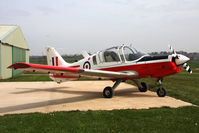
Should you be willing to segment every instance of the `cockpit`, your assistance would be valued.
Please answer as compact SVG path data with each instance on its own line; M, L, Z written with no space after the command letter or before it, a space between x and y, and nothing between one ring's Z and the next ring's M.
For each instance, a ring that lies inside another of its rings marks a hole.
M103 51L98 52L97 55L99 59L99 63L112 62L120 62L135 61L139 59L145 55L147 55L143 53L138 51L134 48L130 46L122 45L123 46L112 47L107 49Z
M136 60L145 55L147 55L143 53L138 51L134 48L132 47L125 46L121 48L121 50L123 54L126 61L132 61Z
M106 62L119 62L120 60L118 53L118 51L117 47L113 47L111 48L110 48L106 50L103 52L104 60Z

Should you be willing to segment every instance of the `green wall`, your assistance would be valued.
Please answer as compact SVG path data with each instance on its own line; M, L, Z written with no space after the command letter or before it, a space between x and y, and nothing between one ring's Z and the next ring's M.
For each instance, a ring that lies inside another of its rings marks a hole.
M12 47L8 45L1 45L1 77L4 79L12 77L12 70L10 69L8 69L6 68L12 64Z
M21 48L15 47L13 45L12 50L12 64L16 63L17 62L26 62L26 50ZM12 73L12 77L14 77L23 72L24 71L18 70L14 70L13 68Z
M0 80L1 78L1 56L2 58L1 53L1 42L0 45Z

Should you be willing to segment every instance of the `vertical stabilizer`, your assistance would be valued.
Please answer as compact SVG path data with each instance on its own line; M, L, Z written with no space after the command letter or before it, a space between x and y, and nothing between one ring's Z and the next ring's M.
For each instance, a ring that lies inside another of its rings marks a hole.
M46 49L47 61L48 65L54 66L58 66L63 67L69 66L69 63L65 62L65 61L56 50L52 47L47 47Z
M89 55L86 51L82 51L82 55L84 58L89 57Z

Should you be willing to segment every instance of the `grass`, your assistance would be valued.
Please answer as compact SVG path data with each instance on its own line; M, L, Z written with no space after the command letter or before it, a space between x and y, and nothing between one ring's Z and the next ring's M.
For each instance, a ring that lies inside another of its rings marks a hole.
M199 68L199 60L191 60L187 63L189 64L191 68Z
M199 82L198 84L199 78L199 70L195 70L193 74L191 74L187 73L189 72L183 71L180 73L170 76L164 78L163 82L163 86L166 90L167 88L167 95L174 97L178 99L181 99L188 102L199 105ZM156 84L156 79L147 78L145 79L141 79L141 81L145 82L148 84L149 88L153 88L152 91L156 91L157 87L158 88ZM135 84L131 82L133 81L128 81L128 83L133 84Z
M33 72L25 71L24 74L43 74L45 73L37 72ZM47 74L46 73L46 75L47 75Z
M170 133L177 132L181 133L185 132L196 133L199 131L199 118L198 120L199 109L196 107L186 107L180 108L175 109L167 108L155 109L157 108L146 110L125 110L103 111L94 111L82 112L78 111L64 112L55 112L46 114L38 113L26 114L10 115L6 115L0 118L0 128L1 133L19 132L22 133L34 132L36 133L40 132L47 133L56 133L75 132L79 133L80 132L90 133L97 132L142 132L159 132L163 133L166 132Z
M199 133L199 83L199 70L194 70L193 74L188 74L186 71L182 71L181 73L164 78L163 85L167 90L168 95L185 101L190 102L198 106L185 107L179 108L167 108L169 107L147 109L139 110L124 110L102 111L90 111L86 112L80 111L60 112L56 112L44 114L40 113L20 114L14 114L10 115L0 116L0 133L7 133L24 132L28 133L37 132L49 133L76 132L127 132L149 132L158 133L156 132L167 133L173 132L186 133L188 132L193 133ZM24 75L7 81L32 81L38 80L49 81L48 76L42 75L33 76L29 75L27 76ZM150 88L154 88L153 90L154 92L157 88L155 85L155 79L141 79L148 84ZM128 83L132 83L130 80Z
M49 77L48 75L38 75L34 74L36 75L26 75L18 76L13 78L7 79L1 79L0 82L35 82L35 81L39 82L48 81L52 81Z

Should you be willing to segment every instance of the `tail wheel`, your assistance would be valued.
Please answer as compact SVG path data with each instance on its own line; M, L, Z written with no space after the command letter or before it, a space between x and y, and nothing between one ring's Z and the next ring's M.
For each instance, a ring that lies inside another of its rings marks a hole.
M109 87L105 87L103 91L103 96L106 98L112 98L114 91L111 87L107 86Z
M145 82L141 82L141 87L142 85L141 89L139 86L138 88L140 92L146 92L148 89L148 87L146 83Z
M162 88L159 88L157 91L157 95L160 97L165 97L167 92L166 93L166 89Z

